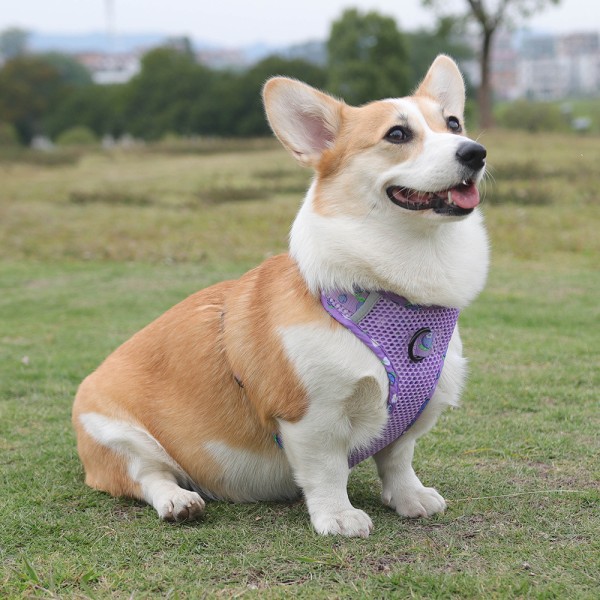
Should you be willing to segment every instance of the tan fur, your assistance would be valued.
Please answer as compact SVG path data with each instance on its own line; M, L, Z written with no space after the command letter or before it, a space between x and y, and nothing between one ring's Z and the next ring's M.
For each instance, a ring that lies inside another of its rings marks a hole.
M74 423L78 434L78 442L77 446L82 462L87 466L85 482L88 486L105 491L115 496L125 496L142 499L140 486L128 476L126 462L123 456L120 456L110 449L97 443L78 423Z
M239 501L292 498L302 490L316 532L367 537L373 525L367 514L351 506L346 490L349 453L379 436L387 418L388 377L378 357L321 307L320 290L387 290L418 304L464 307L482 287L488 263L485 236L478 214L469 223L452 218L446 227L434 206L424 206L422 220L413 206L397 206L396 186L425 191L450 190L466 177L456 149L467 140L450 134L447 117L463 118L464 86L458 67L447 57L439 56L412 98L388 99L353 108L298 81L282 78L269 79L264 89L266 114L277 137L301 164L315 169L316 177L292 228L289 255L275 256L234 281L218 283L188 297L129 339L80 385L72 411L87 484L110 493L144 499L166 520L194 519L204 511L204 496ZM423 486L411 467L415 439L431 427L444 406L456 404L465 378L460 339L455 330L438 387L414 427L375 458L383 484L383 500L404 516L427 516L445 509L445 501L434 489ZM399 144L385 135L395 125L411 130Z
M201 488L209 489L218 496L226 495L220 484L220 469L202 446L206 441L224 441L231 447L260 452L279 452L272 439L276 417L295 423L306 411L306 396L275 334L277 328L319 321L331 327L336 326L321 308L318 300L307 292L294 262L285 254L267 261L238 280L220 283L194 294L165 313L122 345L80 386L74 405L73 421L78 434L80 452L90 486L118 495L139 496L139 487L127 477L121 457L105 449L86 434L79 420L80 414L92 412L140 425L159 441L167 452ZM284 312L285 302L271 303L272 298L285 298L287 294L295 298L293 313ZM251 372L244 357L253 356Z
M324 216L340 214L362 217L366 216L364 205L351 203L355 193L356 181L362 179L360 171L353 176L352 159L359 155L364 156L372 151L378 169L385 163L392 165L422 151L422 140L417 129L413 143L405 146L394 146L389 144L382 147L379 143L389 129L398 124L403 124L405 118L391 102L378 101L359 107L343 105L341 130L334 146L325 152L321 160L315 167L318 174L314 205L315 212ZM345 177L337 177L341 172L345 172Z
M418 106L421 113L427 122L428 126L432 131L442 133L447 131L447 127L446 118L450 116L455 116L459 117L462 115L453 115L449 114L445 115L440 106L428 97L415 96L413 100Z
M396 111L391 104L384 102L374 102L361 107L354 107L342 104L342 125L334 146L325 152L321 160L316 167L319 179L324 180L342 171L353 156L379 142L389 127L397 121Z

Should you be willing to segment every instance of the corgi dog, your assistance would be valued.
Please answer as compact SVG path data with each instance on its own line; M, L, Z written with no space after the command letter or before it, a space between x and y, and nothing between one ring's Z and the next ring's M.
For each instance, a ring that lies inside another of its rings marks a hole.
M443 307L459 312L483 290L488 266L488 242L481 214L477 186L485 172L486 148L464 136L465 87L460 71L451 58L440 54L411 97L383 99L356 108L296 80L276 76L266 83L263 95L267 118L276 136L301 165L314 168L315 176L291 229L289 253L269 259L237 280L219 282L183 300L119 347L78 388L72 415L87 485L115 496L130 496L151 504L163 520L180 521L200 517L207 499L247 502L291 499L303 494L313 527L318 533L367 537L374 526L368 514L352 505L347 494L350 456L381 436L390 415L390 375L383 360L361 338L327 311L321 295L334 290L356 295L402 300L408 309ZM372 453L382 482L382 501L404 517L426 517L445 510L446 502L435 489L423 485L411 466L416 439L432 427L444 407L457 405L467 371L458 330L452 323L433 393L416 410L401 435Z

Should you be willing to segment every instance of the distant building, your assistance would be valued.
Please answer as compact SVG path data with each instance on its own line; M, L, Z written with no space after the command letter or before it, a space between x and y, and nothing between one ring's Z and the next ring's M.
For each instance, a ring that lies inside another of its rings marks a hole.
M93 81L98 84L120 84L128 81L140 71L141 65L139 52L131 53L126 52L120 53L86 52L73 55L76 60L90 71Z
M520 96L519 73L518 66L519 56L514 37L507 32L499 32L496 38L493 50L491 70L491 79L496 98L502 100L514 100Z
M560 37L557 43L557 53L568 61L569 73L567 86L569 95L583 95L587 96L599 94L600 86L600 34L573 34Z
M524 30L514 32L500 31L495 35L491 59L491 79L496 99L509 101L521 98L536 100L557 100L572 97L600 97L600 32L588 32L557 35L540 34ZM145 47L137 46L137 50L117 52L103 51L79 52L73 56L91 72L94 82L101 84L126 83L141 70L140 60L146 50L159 45L167 46L193 55L198 62L214 69L244 70L269 55L277 55L288 59L300 58L319 65L326 64L327 53L325 41L312 41L287 47L273 47L262 44L239 48L203 47L195 49L190 39L185 37L162 38L155 36L157 42L149 41ZM478 60L460 61L463 72L472 85L479 86L480 76ZM471 35L474 55L478 52L476 37Z
M326 66L327 62L327 47L326 42L312 40L301 44L293 45L279 51L278 55L288 59L300 59L322 67Z
M519 98L547 101L579 96L600 96L600 33L577 33L565 35L543 35L521 32L514 34L502 32L497 36L492 55L492 83L496 98L506 100L513 100Z
M210 49L204 49L196 52L196 60L200 63L208 67L215 69L225 69L229 68L236 69L242 69L250 66L251 64L248 60L246 55L242 49L228 48L212 48Z

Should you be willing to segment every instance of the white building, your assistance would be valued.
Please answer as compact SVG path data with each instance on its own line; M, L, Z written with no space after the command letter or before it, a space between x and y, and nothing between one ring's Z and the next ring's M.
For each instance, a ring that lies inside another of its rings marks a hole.
M140 72L141 66L139 53L116 53L88 52L75 55L78 62L84 66L90 71L94 83L101 84L118 84L125 83Z
M558 36L529 34L510 34L503 32L498 35L492 58L492 80L496 97L500 99L513 100L519 98L526 98L534 100L557 100L577 96L600 96L600 33L581 33Z

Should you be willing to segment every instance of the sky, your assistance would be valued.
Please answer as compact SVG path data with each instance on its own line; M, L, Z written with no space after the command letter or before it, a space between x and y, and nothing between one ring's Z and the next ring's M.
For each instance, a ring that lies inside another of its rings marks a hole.
M85 33L107 30L108 15L112 13L115 33L163 33L167 35L188 35L194 39L229 47L237 47L259 42L277 45L288 45L310 40L327 39L331 22L337 18L345 8L356 7L363 11L374 10L395 18L401 30L409 30L434 24L433 12L422 8L420 0L151 0L0 0L0 30L13 26L46 33ZM548 8L528 20L527 24L532 28L549 32L600 31L600 3L596 0L563 0L559 6ZM446 5L463 6L465 0L445 0Z

